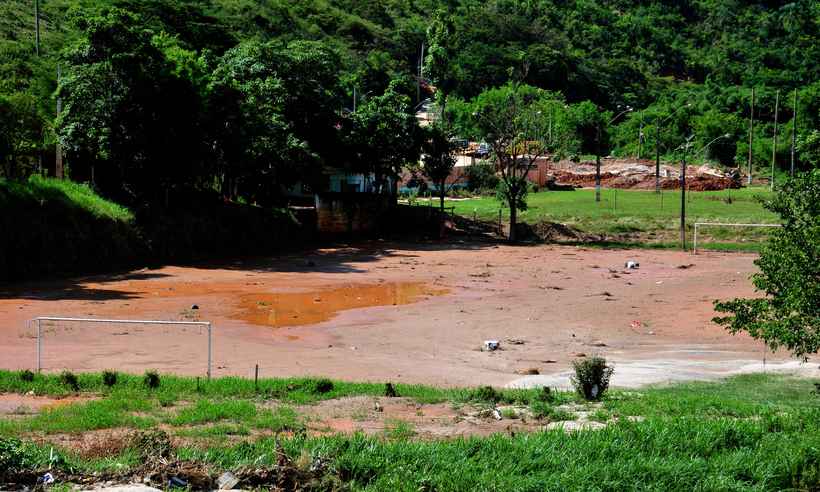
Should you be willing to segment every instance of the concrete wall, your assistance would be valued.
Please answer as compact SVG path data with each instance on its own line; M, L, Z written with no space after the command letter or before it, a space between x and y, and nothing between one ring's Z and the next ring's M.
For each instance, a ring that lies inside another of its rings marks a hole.
M334 193L330 192L316 195L315 202L317 221L317 229L319 233L328 234L369 232L378 229L382 224L382 220L390 209L391 196L383 194L359 193Z

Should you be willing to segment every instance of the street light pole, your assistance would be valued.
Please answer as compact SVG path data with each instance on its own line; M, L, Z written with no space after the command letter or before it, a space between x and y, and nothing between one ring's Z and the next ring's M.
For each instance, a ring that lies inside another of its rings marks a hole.
M596 124L596 175L595 182L596 196L595 201L600 203L601 185L601 164L600 160L601 148L601 134L602 132L600 119ZM607 127L615 121L621 116L626 113L632 111L632 107L628 107L616 115L607 123Z
M686 252L686 239L685 218L686 210L685 212L686 203L685 198L686 176L686 159L689 146L694 135L690 135L685 142L683 152L683 157L681 165L680 181L681 197L680 231L680 237L682 250Z
M662 125L681 109L685 107L690 107L692 103L688 103L684 105L679 107L673 111L665 118L660 121L656 126L656 169L655 176L656 180L655 187L655 191L658 195L660 192L660 129Z

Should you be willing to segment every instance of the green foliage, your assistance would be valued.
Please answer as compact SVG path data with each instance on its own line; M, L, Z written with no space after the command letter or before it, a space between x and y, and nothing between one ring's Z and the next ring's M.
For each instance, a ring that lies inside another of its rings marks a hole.
M151 370L146 371L143 377L143 383L146 388L153 390L158 389L161 383L160 376L157 371Z
M787 181L778 191L775 197L765 204L768 209L780 215L783 227L774 232L756 262L761 271L753 276L752 280L757 290L764 293L765 297L750 299L738 299L715 303L715 310L730 315L713 319L733 333L747 332L754 338L765 341L773 350L783 346L799 357L803 357L820 351L820 242L820 170L814 169Z
M500 181L492 164L483 161L465 168L465 172L468 189L473 192L483 190L495 190L498 188Z
M73 391L79 391L80 387L78 378L73 372L67 371L63 371L60 375L60 381L63 385L67 387Z
M442 126L433 125L426 128L423 132L421 149L423 154L422 158L423 164L421 171L423 175L434 183L440 198L440 209L444 210L444 198L447 192L446 182L456 164L455 152L458 148L452 137Z
M14 474L32 468L36 463L30 456L29 446L16 438L0 437L0 480L10 479Z
M111 387L117 384L118 375L117 372L112 370L105 370L102 374L102 378L104 386Z
M573 364L574 375L570 379L578 394L586 400L600 400L608 389L611 376L614 370L612 366L608 365L604 358L596 356L573 360Z
M20 371L19 376L21 381L26 382L32 382L34 379L34 374L31 370L25 369L27 370Z

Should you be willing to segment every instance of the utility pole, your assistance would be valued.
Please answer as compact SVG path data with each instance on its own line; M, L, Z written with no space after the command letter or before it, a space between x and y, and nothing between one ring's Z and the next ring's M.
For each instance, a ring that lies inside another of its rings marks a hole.
M776 91L776 96L774 120L773 142L772 147L772 154L771 173L770 188L773 192L774 189L775 177L776 151L777 153L777 137L778 121L779 99L779 91L780 90Z
M686 162L687 152L691 141L694 136L694 135L688 137L684 145L683 160L682 158L680 179L681 197L680 233L680 238L682 250L686 252L686 230L685 225L686 203L685 199L686 181Z
M417 97L416 101L417 103L421 101L421 84L423 73L424 53L425 49L424 42L422 42L418 66L417 89Z
M600 159L601 149L601 124L598 120L596 127L596 166L595 189L595 201L600 203L601 187L601 163Z
M55 179L63 179L63 159L62 148L58 140L56 144L55 155ZM58 93L56 104L56 109L57 116L58 118L62 110L62 103L61 98ZM60 82L61 74L61 68L59 64L57 66L57 77L58 87Z
M656 125L656 166L655 179L656 177L655 190L656 194L660 194L660 121Z
M643 131L643 121L642 110L639 114L639 127L638 144L637 159L640 160L641 156L642 147Z
M747 184L750 185L752 184L752 160L753 152L752 148L753 144L753 137L754 115L755 93L755 89L753 86L751 96L750 120L749 131L749 139L748 162L748 177Z
M793 110L793 123L792 127L791 150L790 177L794 175L795 165L795 158L796 136L796 129L798 113L797 98L797 90L796 87L794 91Z

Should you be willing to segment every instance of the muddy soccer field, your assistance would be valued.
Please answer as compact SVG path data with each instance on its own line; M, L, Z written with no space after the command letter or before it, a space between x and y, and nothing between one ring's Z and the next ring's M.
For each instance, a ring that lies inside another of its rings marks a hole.
M686 379L702 379L761 369L794 369L816 373L816 365L797 365L784 353L773 354L746 336L733 336L711 322L713 300L755 295L748 277L756 271L753 254L707 253L695 256L677 251L609 250L562 246L512 246L481 243L392 243L379 241L247 261L138 270L126 273L12 286L0 292L0 342L3 352L0 369L35 368L37 343L26 321L39 316L159 320L201 320L213 323L213 375L252 376L258 363L260 376L326 376L338 379L457 385L527 386L538 383L565 387L572 359L602 354L615 363L614 386L627 386ZM150 369L189 375L205 375L205 336L195 330L54 324L43 335L42 359L45 370L93 371L109 368L137 373ZM484 340L499 340L501 349L489 353L481 350ZM640 263L638 269L624 269L627 259Z

